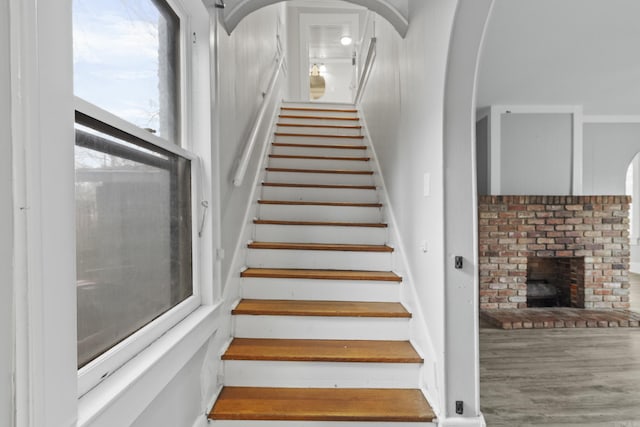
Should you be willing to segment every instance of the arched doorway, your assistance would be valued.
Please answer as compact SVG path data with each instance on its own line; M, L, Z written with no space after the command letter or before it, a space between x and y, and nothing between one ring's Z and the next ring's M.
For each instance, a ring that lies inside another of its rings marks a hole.
M640 311L640 237L638 233L640 232L640 203L634 202L640 199L640 153L637 153L630 162L627 170L625 182L625 193L631 197L631 201L629 213L630 263L629 273L630 293L630 299L631 309L635 311Z
M402 11L390 3L392 2L381 0L344 0L346 2L365 7L381 16L389 21L400 35L404 37L408 29L409 25L407 17L407 10ZM284 0L227 0L227 6L224 15L224 20L227 31L231 33L242 19L251 13L263 7L280 2Z

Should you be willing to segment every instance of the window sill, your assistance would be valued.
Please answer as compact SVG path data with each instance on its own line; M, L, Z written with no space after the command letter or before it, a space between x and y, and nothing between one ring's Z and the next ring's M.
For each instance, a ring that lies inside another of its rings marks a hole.
M202 306L196 310L97 386L78 400L78 418L77 427L130 425L150 403L155 399L191 358L217 330L217 318L222 304Z

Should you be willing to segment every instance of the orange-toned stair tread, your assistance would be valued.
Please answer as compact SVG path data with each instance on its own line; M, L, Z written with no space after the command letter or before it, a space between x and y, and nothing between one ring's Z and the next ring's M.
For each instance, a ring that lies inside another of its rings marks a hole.
M233 315L261 315L284 316L309 316L332 317L364 317L387 318L411 318L411 315L400 302L370 302L348 301L323 301L301 300L276 300L242 299L232 311Z
M323 340L301 339L269 339L235 338L222 357L223 360L250 360L273 361L342 362L365 363L423 363L423 359L419 355L409 341L365 340Z
M281 111L293 111L316 112L327 112L350 113L357 113L358 110L353 108L349 109L327 108L320 108L298 107L281 107Z
M376 186L368 185L352 185L330 184L319 184L287 183L263 182L261 185L271 187L281 187L304 188L310 188L333 189L347 189L370 190L376 190Z
M330 129L338 129L357 130L362 129L362 125L329 125L315 124L293 123L278 123L277 126L282 127L300 127L307 128Z
M345 121L359 121L359 117L350 117L328 116L318 116L304 115L300 115L280 114L279 117L289 119L303 119L322 120Z
M253 249L291 250L306 250L329 251L369 252L394 252L393 248L386 245L351 244L338 244L316 243L304 243L282 242L252 242L248 244L248 248Z
M286 168L277 168L269 167L265 169L269 172L276 172L299 173L305 173L328 174L336 174L359 175L373 175L373 171L359 170L351 170L329 169L331 170L323 169L308 169Z
M324 226L347 227L359 227L382 228L386 228L389 226L384 223L374 223L352 222L342 222L320 221L298 221L276 220L255 219L253 224L272 225L303 226Z
M224 387L208 417L215 420L261 420L316 421L353 421L376 422L430 422L434 420L435 414L420 391L409 389L349 389L329 388L325 389L293 388L231 387Z
M336 202L314 201L293 201L271 200L258 200L258 204L273 205L295 205L318 206L350 207L382 208L382 204L378 203L372 203L364 202L366 203L348 202Z
M326 138L349 139L364 139L364 135L349 135L327 134L318 134L296 133L289 133L275 132L275 136L286 137L305 137Z
M250 277L256 278L311 279L334 280L382 281L401 282L402 278L393 272L377 271L349 270L329 270L307 269L280 269L258 268L248 268L241 273L241 277L249 278Z
M370 161L370 157L354 157L322 156L313 156L291 155L277 155L271 154L268 158L287 159L293 159L316 160L325 160L348 161L355 161L366 162Z
M274 142L271 146L278 147L285 147L289 148L293 147L298 148L311 148L334 149L343 149L348 150L352 149L357 150L365 150L368 148L364 145L344 144L313 144L291 143L286 143Z

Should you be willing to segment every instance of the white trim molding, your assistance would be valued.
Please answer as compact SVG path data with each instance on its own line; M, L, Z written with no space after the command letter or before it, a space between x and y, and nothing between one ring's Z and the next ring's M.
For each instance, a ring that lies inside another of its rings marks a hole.
M189 361L193 356L208 340L213 338L219 323L217 319L224 305L219 304L215 306L202 306L182 322L169 331L102 383L79 400L77 427L106 427L118 425L131 425L144 410Z
M617 124L636 124L640 123L640 115L583 115L583 123Z

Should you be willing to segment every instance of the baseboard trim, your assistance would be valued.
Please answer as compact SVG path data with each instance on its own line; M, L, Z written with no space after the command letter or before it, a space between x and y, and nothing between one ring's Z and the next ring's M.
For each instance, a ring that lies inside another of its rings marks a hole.
M437 423L438 427L486 427L487 425L483 415L482 414L477 417L467 418L463 418L457 417L453 418L439 419Z

